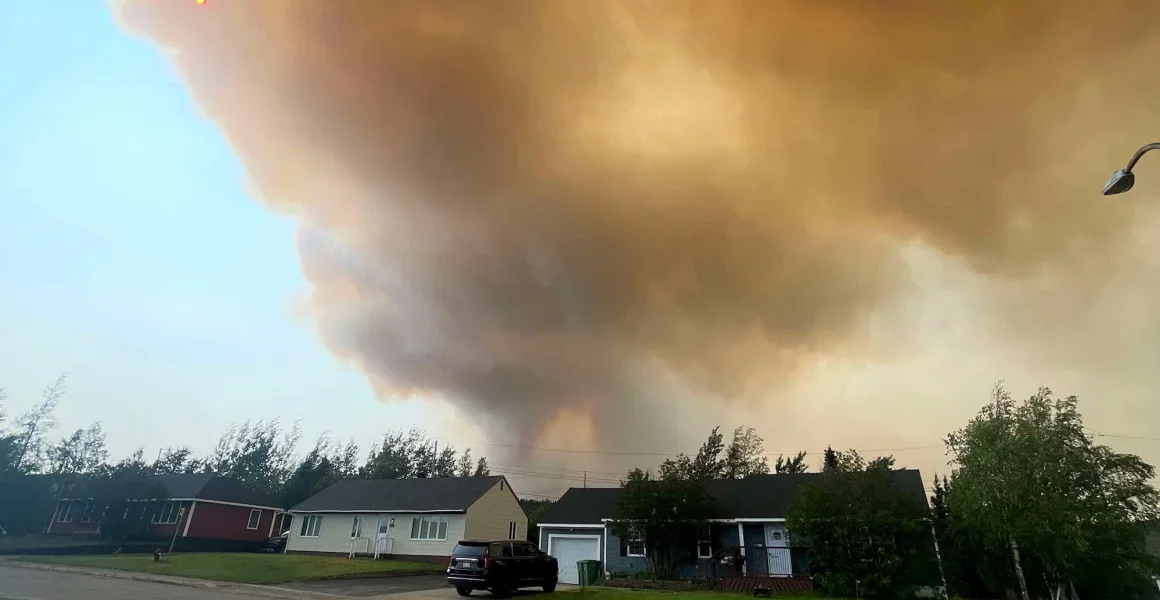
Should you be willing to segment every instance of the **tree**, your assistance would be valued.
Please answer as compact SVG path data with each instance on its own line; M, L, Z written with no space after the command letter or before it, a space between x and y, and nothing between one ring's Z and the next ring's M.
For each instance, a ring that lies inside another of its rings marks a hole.
M538 499L520 498L519 503L528 516L527 540L539 545L539 529L538 525L544 515L554 502L552 500L544 499Z
M6 399L6 394L4 389L0 388L0 476L15 471L15 460L18 441L18 436L13 432L8 430L5 424L7 416L4 406Z
M808 466L805 462L807 452L801 451L789 459L785 459L783 456L779 455L775 463L774 468L775 473L782 474L799 474L808 472Z
M283 506L292 507L323 490L344 477L344 474L338 463L341 459L334 450L327 435L323 435L317 441L314 448L306 455L296 468L282 489L281 499Z
M828 446L824 452L823 459L823 466L822 468L823 472L835 470L838 465L838 454L834 451L832 447Z
M48 447L45 454L49 473L56 475L91 475L101 470L108 458L105 434L99 422L85 429L78 429L70 435L63 438L53 445Z
M724 467L723 477L727 479L737 479L758 474L767 474L769 470L768 462L764 455L763 439L757 434L755 429L738 427L734 431L732 441L725 450Z
M490 476L490 469L486 457L480 457L477 462L475 470L473 476L479 477L484 476Z
M148 469L153 474L179 474L196 473L202 471L206 466L203 462L196 459L188 447L167 447L163 448Z
M675 459L667 459L659 466L658 473L662 479L678 478L683 479L720 479L725 471L725 462L720 456L724 449L723 436L719 431L719 427L714 427L694 458L690 457L683 453L678 455Z
M712 515L713 506L706 488L706 481L701 478L654 479L651 472L633 469L622 484L623 491L614 512L611 528L614 534L629 543L638 543L643 547L650 575L654 579L672 577L674 563L692 552L688 542Z
M17 425L14 456L10 470L21 473L35 472L43 466L46 447L45 438L47 432L56 426L55 409L65 391L66 375L61 375L56 381L45 389L42 396L42 402L36 405L17 420Z
M467 448L460 456L456 468L456 475L460 477L468 477L473 475L474 469L474 465L471 454L470 448Z
M1053 599L1078 593L1086 599L1141 593L1151 585L1146 575L1157 566L1144 550L1144 538L1139 524L1157 518L1160 496L1150 483L1156 471L1135 455L1117 453L1086 436L1076 397L1056 399L1046 387L1017 405L1000 383L993 391L992 400L963 428L949 435L946 442L954 469L946 498L948 509L976 533L989 551L1008 550L1022 597L1030 598L1030 588L1043 580Z
M433 477L455 477L456 471L458 465L457 452L452 446L448 445L443 448L435 459L434 464Z
M387 433L379 445L371 450L362 471L365 478L374 479L401 479L413 477L416 469L412 462L416 447L426 443L425 437L417 429L413 429L408 432L394 431Z
M288 431L283 431L277 419L270 421L245 422L240 426L232 425L220 439L215 451L207 460L207 466L214 473L234 480L266 493L278 494L296 467L294 451L300 436L300 430L297 424Z
M833 454L831 465L816 482L805 485L789 510L787 525L797 544L804 543L810 547L810 569L824 590L830 595L882 598L899 597L912 583L912 571L919 563L925 539L928 544L930 538L924 503L897 488L890 476L891 458L876 459L868 462L852 451Z

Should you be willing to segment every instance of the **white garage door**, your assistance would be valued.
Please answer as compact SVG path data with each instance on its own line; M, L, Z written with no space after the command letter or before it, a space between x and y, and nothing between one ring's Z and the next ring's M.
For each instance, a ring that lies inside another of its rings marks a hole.
M600 560L599 538L595 537L589 538L578 538L552 537L549 551L551 555L557 558L560 573L559 578L559 583L579 584L577 562L581 560Z

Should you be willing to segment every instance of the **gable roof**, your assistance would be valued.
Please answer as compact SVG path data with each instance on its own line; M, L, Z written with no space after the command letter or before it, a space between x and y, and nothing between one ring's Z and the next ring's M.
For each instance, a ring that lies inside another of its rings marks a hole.
M785 518L801 487L820 478L820 473L757 475L735 480L715 480L708 483L708 493L715 503L716 514L713 518L730 519L761 518ZM612 516L621 493L621 488L571 488L552 505L541 519L541 525L599 524ZM919 470L902 469L890 471L890 477L903 492L926 504L926 494Z
M503 476L485 476L481 477L464 477L366 480L356 479L339 481L292 508L291 512L463 512L485 493L500 481L507 482Z

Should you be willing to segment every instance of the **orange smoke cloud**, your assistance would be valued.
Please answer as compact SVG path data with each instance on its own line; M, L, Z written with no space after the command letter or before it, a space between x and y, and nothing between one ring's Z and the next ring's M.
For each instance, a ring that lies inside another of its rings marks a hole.
M636 401L656 392L640 375L645 369L677 373L687 386L712 398L739 399L821 357L871 351L858 343L867 320L909 285L899 248L917 241L989 278L1013 280L1045 274L1093 283L1116 261L1133 208L1096 202L1099 185L1139 142L1143 127L1160 125L1153 103L1160 81L1151 76L1160 2L1118 1L1118 11L1090 2L669 0L555 2L439 0L250 0L209 4L124 0L118 10L127 26L166 47L201 108L226 133L266 203L301 219L300 254L323 341L335 352L356 362L385 393L434 392L529 441L564 408L587 414L599 435L641 435L638 425L656 412Z

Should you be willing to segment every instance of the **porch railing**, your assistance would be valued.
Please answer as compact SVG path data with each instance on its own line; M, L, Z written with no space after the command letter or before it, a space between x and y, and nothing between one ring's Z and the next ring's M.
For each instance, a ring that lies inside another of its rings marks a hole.
M377 538L374 543L374 558L376 560L382 556L386 556L393 553L393 538Z
M743 547L738 546L726 547L717 553L710 562L711 577L718 579L728 577L785 577L806 576L810 575L807 547L768 546L762 545L747 545Z
M371 541L369 538L361 537L351 538L351 543L348 557L353 558L358 554L369 554Z

